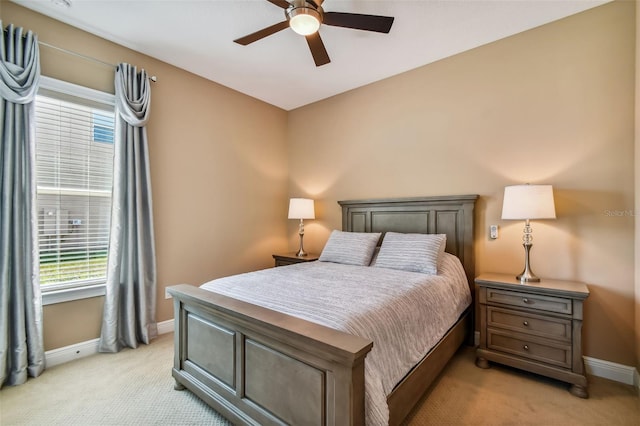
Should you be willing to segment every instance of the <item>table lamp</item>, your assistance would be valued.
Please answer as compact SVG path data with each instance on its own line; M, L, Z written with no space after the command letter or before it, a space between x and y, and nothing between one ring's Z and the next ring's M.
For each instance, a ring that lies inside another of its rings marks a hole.
M532 245L532 230L530 224L531 219L556 219L552 185L536 185L524 184L524 185L505 186L502 215L502 219L511 220L525 220L525 226L523 232L523 246L525 250L525 264L523 272L515 277L522 283L531 282L540 282L540 279L532 272L530 264L530 252Z
M290 198L288 217L290 219L299 219L299 240L300 238L299 250L297 254L298 257L302 257L307 255L303 248L304 225L303 220L306 219L315 219L314 206L314 202L312 199L296 198Z

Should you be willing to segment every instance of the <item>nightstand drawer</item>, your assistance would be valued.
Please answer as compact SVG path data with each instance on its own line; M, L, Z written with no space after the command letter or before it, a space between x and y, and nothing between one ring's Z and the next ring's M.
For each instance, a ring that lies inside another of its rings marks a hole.
M487 322L490 327L501 328L532 335L559 340L567 342L571 342L572 334L571 321L558 318L548 317L519 311L489 306L487 306Z
M489 328L487 331L487 345L490 349L507 353L561 367L571 369L572 365L572 352L571 345L558 343L558 344L542 339L517 333L510 333L499 330Z
M486 297L487 303L497 303L501 304L559 313L568 314L572 314L572 300L568 298L555 297L514 291L509 291L490 288L486 288Z
M300 263L311 262L315 261L319 259L319 255L317 254L309 253L304 256L298 256L294 251L293 253L275 254L272 255L275 261L275 267L284 266Z
M276 259L275 261L275 265L276 267L281 266L285 266L300 263L299 261L290 260L286 259Z

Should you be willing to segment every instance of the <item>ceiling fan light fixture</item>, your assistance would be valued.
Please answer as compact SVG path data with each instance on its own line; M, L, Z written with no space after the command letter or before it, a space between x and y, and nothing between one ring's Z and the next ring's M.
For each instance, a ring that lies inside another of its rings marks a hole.
M298 34L305 36L313 34L318 31L321 21L320 13L313 8L305 7L296 7L288 11L289 25L292 30Z

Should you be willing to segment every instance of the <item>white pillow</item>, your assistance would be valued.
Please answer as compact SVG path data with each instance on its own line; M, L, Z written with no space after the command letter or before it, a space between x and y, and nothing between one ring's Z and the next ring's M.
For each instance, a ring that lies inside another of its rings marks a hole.
M434 275L438 273L438 267L444 254L446 243L446 234L406 234L391 232L387 232L381 246L374 265L373 266L378 267L403 270L413 272L418 272Z
M369 265L374 251L381 234L377 233L346 232L334 230L331 234L319 258L319 261L330 262L353 265L365 266Z

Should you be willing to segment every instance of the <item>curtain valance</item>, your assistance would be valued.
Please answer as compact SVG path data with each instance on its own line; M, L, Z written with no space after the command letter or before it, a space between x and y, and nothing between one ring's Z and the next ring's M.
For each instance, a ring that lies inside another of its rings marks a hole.
M0 20L0 25L3 29L3 38L0 47L0 96L11 103L26 104L33 101L37 92L40 73L39 51L36 34L31 31L24 32L23 28L15 28L12 23L5 29Z
M129 125L137 127L142 127L147 124L149 115L151 94L148 75L144 69L138 74L136 67L126 63L122 63L117 66L115 81L115 93L118 113Z

